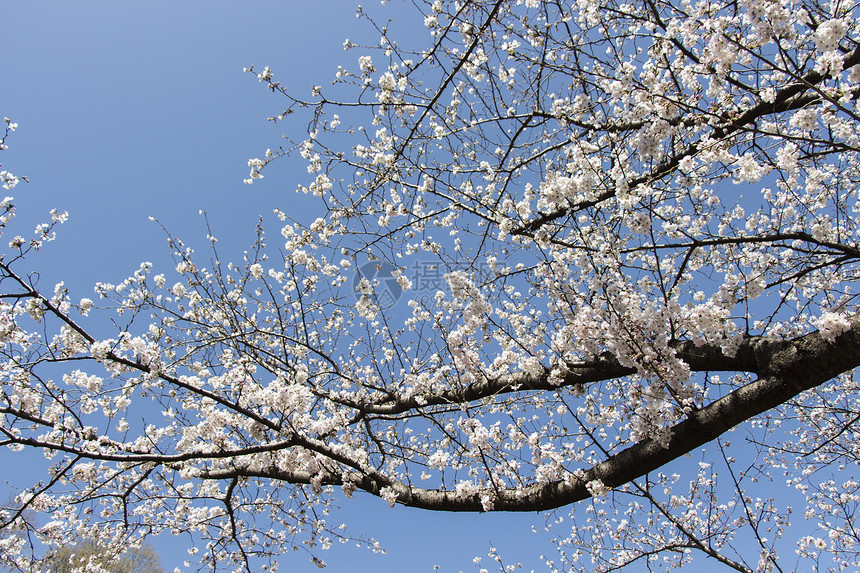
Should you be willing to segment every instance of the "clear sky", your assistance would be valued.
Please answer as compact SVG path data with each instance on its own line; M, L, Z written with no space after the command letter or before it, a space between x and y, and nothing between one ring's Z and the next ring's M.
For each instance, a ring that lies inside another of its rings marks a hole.
M237 260L253 240L257 217L263 215L274 226L273 208L306 215L310 222L318 215L313 201L294 193L295 185L308 183L303 163L282 161L266 170L266 179L250 187L242 182L248 174L247 160L278 144L281 130L301 130L301 125L271 127L264 119L286 106L242 67L269 65L286 85L302 94L332 79L338 64L354 64L355 52L343 52L343 39L370 35L368 23L356 19L352 0L212 1L84 1L5 0L0 11L4 29L0 54L0 114L20 124L0 158L4 168L31 181L14 189L20 234L28 235L52 207L69 212L70 221L61 228L59 238L29 263L41 273L43 288L63 279L75 298L91 296L95 281L120 282L146 260L170 269L169 254L162 230L147 218L155 215L167 229L193 245L205 245L206 228L198 210L206 210L224 260ZM430 571L435 563L444 571L477 571L471 559L496 545L508 563L522 560L526 571L540 566L539 554L555 552L543 535L531 533L531 525L543 526L543 515L451 515L388 507L383 501L366 497L349 503L330 522L347 521L349 534L373 536L390 552L384 558L349 546L321 556L333 571ZM15 457L0 451L0 482L26 483L42 469L39 456ZM156 540L166 572L182 564L186 539ZM395 2L389 13L406 28L421 21L407 3ZM283 558L284 571L317 571L303 551Z

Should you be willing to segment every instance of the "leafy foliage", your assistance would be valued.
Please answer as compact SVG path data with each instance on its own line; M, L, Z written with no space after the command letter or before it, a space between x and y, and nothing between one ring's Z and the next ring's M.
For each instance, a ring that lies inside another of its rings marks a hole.
M105 573L162 573L159 557L150 546L143 546L139 548L127 550L119 556L93 542L88 542L72 547L68 546L57 549L44 559L41 565L50 573L75 573L79 571L97 571Z

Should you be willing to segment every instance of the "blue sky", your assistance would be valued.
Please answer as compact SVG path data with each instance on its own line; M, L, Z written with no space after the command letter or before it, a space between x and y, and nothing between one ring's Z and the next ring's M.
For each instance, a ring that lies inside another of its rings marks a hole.
M293 192L308 176L303 164L284 159L266 170L266 179L250 187L241 181L248 175L247 160L278 144L281 130L301 130L301 125L270 126L264 119L281 111L284 104L242 68L270 66L289 88L308 95L311 85L330 82L339 64L352 63L357 54L343 52L342 41L372 32L366 22L355 19L355 3L344 0L290 0L247 3L219 1L74 2L5 0L0 14L5 25L0 60L0 114L20 123L0 158L4 168L31 181L14 189L19 234L28 235L52 207L69 212L70 221L60 229L59 238L30 262L46 288L63 279L75 297L91 296L95 281L119 282L146 260L168 269L172 266L162 230L147 218L155 215L170 231L198 248L205 245L206 228L198 210L206 210L224 260L237 260L253 240L256 221L261 214L274 225L273 208L314 219L319 214L313 200ZM430 513L388 506L380 500L357 497L329 522L348 522L350 534L376 537L390 553L382 557L347 545L322 556L333 570L429 571L438 563L442 571L477 570L471 559L496 545L508 562L522 561L527 570L540 567L540 553L552 554L554 548L530 527L544 523L541 515L465 515ZM0 451L0 482L26 483L41 470L40 456L14 457ZM168 572L184 560L185 538L155 541ZM286 556L281 564L291 571L317 571L303 551ZM406 27L420 20L409 7L398 3L389 12Z

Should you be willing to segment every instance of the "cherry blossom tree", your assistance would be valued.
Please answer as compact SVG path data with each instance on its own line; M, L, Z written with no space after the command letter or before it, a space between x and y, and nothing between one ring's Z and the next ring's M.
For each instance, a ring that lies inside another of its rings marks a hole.
M860 535L857 529L860 408L853 371L860 363L858 297L860 166L860 52L856 4L807 0L679 1L552 0L417 1L428 36L410 46L367 17L379 40L367 45L345 40L345 61L329 87L314 86L307 100L269 69L247 69L286 103L271 120L297 136L251 161L248 183L260 184L268 165L290 154L306 159L308 171L297 191L317 196L325 214L311 223L281 210L274 248L262 225L244 261L222 263L213 236L210 254L201 256L171 234L176 269L160 270L147 263L120 284L98 283L94 299L73 299L62 283L46 290L26 264L66 217L58 211L29 238L12 234L12 199L1 203L9 247L0 264L0 340L3 344L0 443L12 449L40 448L51 461L50 475L0 512L0 526L30 532L0 540L3 558L26 570L29 537L56 544L71 532L127 545L164 530L194 534L202 567L251 571L262 560L274 570L283 547L302 546L324 567L324 548L345 534L324 520L338 493L381 497L380 511L397 504L441 512L549 511L559 555L546 557L550 571L672 568L701 556L739 571L857 569ZM28 510L51 516L40 528L21 519ZM117 330L105 336L98 318L110 315Z

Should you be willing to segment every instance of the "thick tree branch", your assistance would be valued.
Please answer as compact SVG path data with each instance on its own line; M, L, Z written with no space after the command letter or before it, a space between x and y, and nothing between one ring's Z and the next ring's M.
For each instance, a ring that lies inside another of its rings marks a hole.
M739 363L748 362L761 376L756 380L715 401L702 409L691 412L685 420L673 426L668 447L650 438L624 449L603 462L566 480L545 484L537 484L521 489L506 489L493 492L493 511L539 511L557 508L591 497L586 484L597 479L610 488L618 487L659 468L709 442L741 423L782 404L804 391L820 385L860 365L860 317L854 317L850 329L831 341L827 341L818 331L782 344L771 340L755 339L746 342L740 353ZM379 476L372 477L356 472L338 476L332 475L319 476L308 472L287 472L272 468L238 469L204 472L201 477L214 479L238 476L271 478L294 483L309 483L313 480L324 485L343 485L346 480L358 488L375 495L385 486L397 490L397 502L407 506L431 510L485 512L480 495L462 496L455 492L417 488ZM688 349L687 356L704 370L710 365L722 362L712 348L697 354Z
M394 415L428 406L471 403L481 399L510 393L530 391L552 391L560 388L580 386L585 384L622 377L635 373L637 369L621 365L611 353L605 352L594 359L580 364L572 364L560 379L554 380L549 369L537 375L525 373L510 374L474 383L460 389L451 389L432 394L404 397L394 396L382 402L365 404L349 401L339 401L365 414ZM718 345L697 346L689 341L679 341L672 344L678 357L685 361L694 372L711 371L738 371L758 373L766 366L761 363L762 357L785 345L783 341L755 336L744 340L735 356L726 356Z

